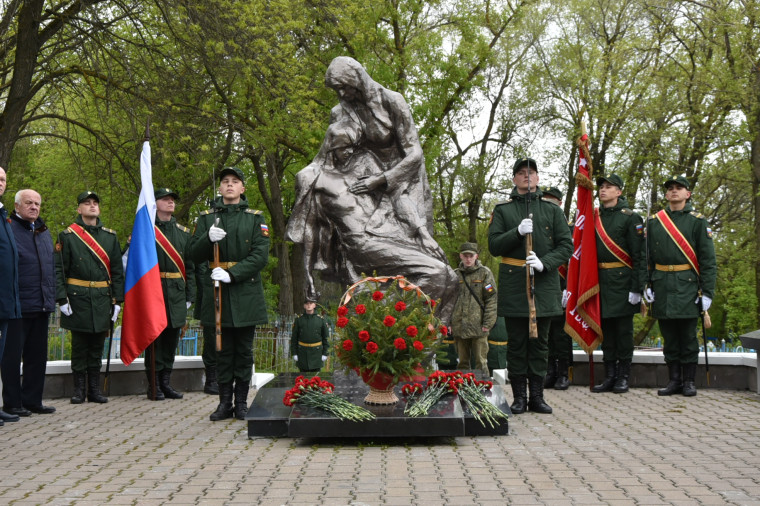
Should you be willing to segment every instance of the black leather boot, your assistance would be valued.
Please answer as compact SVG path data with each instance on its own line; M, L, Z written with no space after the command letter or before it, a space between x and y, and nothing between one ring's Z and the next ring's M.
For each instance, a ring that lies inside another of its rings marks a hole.
M169 399L183 399L183 394L177 391L170 386L170 380L172 371L168 369L160 370L158 374L159 380L159 385L160 389L165 397Z
M219 390L216 377L216 368L211 366L206 369L205 374L206 376L204 388L204 392L211 395L219 395Z
M509 377L514 399L510 409L513 414L520 414L525 412L527 408L527 378L524 376L511 376Z
M683 381L682 394L685 396L696 396L697 394L695 383L696 368L697 364L695 363L691 363L689 364L685 364L682 366L683 372Z
M86 372L73 372L73 377L74 391L70 401L73 404L82 404L85 400L85 394Z
M548 414L552 413L552 408L544 401L543 394L543 386L544 378L537 376L529 376L529 389L530 391L529 396L528 409L533 412Z
M244 420L248 410L247 398L249 390L249 382L238 380L236 380L234 388L235 400L235 417L239 420Z
M151 372L149 368L145 369L147 381L148 381L147 390L147 399L152 400L160 401L165 400L165 397L159 386L159 382L158 373L156 373L154 381L155 381L155 399L152 391L151 378Z
M89 402L104 403L108 403L108 398L101 393L99 384L100 370L98 369L88 369L88 389L87 398Z
M558 363L557 359L553 358L549 358L547 366L547 373L545 377L544 384L544 388L554 388L556 382L558 378Z
M605 380L600 384L595 386L590 390L595 393L608 392L613 390L615 384L617 373L617 361L604 361L605 373Z
M232 398L233 396L233 387L232 383L218 383L220 402L215 412L210 415L210 421L217 421L232 418L233 414Z
M618 363L617 375L613 389L613 393L624 393L628 392L629 388L629 380L631 365L631 360L620 360Z
M681 366L680 362L668 362L669 376L669 382L664 389L658 389L658 396L668 396L680 393L682 392L683 386L681 376Z
M569 377L569 364L567 360L563 359L559 359L557 365L557 379L553 387L556 390L567 390L570 384ZM546 381L544 384L546 389Z

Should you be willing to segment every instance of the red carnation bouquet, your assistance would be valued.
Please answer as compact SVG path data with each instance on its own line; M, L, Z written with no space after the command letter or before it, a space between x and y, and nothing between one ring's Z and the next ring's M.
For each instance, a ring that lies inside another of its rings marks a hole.
M287 406L292 406L296 403L303 404L310 407L321 409L330 413L342 420L359 421L371 420L376 417L373 413L362 407L353 404L335 394L333 384L316 376L308 379L303 376L298 376L295 381L295 386L286 392L282 402Z

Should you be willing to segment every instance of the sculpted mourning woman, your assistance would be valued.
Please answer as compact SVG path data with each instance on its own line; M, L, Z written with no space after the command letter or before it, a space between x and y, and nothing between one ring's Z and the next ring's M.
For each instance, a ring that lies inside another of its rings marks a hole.
M331 62L326 73L326 85L336 91L341 102L331 110L330 124L320 151L311 164L298 173L296 182L297 198L287 229L287 239L304 245L304 260L310 295L315 295L313 272L318 270L324 280L349 285L360 279L362 274L403 275L433 297L441 299L440 316L447 320L456 293L457 277L448 264L445 254L432 237L432 199L425 170L423 154L408 105L400 94L386 89L374 81L358 62L348 57L338 57Z

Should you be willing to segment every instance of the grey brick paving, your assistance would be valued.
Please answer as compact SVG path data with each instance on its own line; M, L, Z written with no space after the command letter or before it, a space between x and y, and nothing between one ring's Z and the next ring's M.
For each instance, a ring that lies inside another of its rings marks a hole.
M654 389L634 389L626 395L592 394L584 387L574 387L564 392L548 391L545 396L554 409L554 415L525 414L511 417L510 436L382 440L247 439L247 425L239 421L209 422L208 417L218 400L201 393L189 393L180 401L150 402L138 396L112 397L107 405L70 405L66 399L47 401L59 410L53 415L34 415L0 428L0 504L27 505L152 504L365 505L488 505L492 504L609 505L709 504L760 505L760 397L755 393L701 389L696 398L659 398Z

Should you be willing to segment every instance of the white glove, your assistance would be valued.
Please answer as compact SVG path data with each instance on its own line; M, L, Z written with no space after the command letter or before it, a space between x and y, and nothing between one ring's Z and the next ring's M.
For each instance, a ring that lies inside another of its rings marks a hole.
M212 225L209 230L209 238L211 242L217 242L223 239L227 235L226 231L214 225Z
M297 362L298 360L298 355L293 355L293 360Z
M708 311L710 307L712 302L711 298L703 294L702 299L702 310L704 311ZM695 303L699 304L699 297L696 298Z
M644 300L648 303L653 303L655 299L655 295L651 288L646 288L645 292L643 296Z
M69 303L60 306L61 313L67 316L71 316L73 313L73 311Z
M569 298L569 294L567 290L563 290L562 299L561 304L564 309L565 307L566 309Z
M533 224L532 219L527 218L522 220L518 227L518 231L520 235L525 236L525 235L533 232Z
M231 278L229 272L224 269L220 267L217 267L212 270L211 275L211 279L216 281L220 281L224 283L231 283Z
M544 268L543 264L541 261L533 251L530 251L526 259L526 264L534 269L535 271L542 272Z
M191 301L187 301L186 304L186 309L189 309L191 307L192 303Z
M321 356L322 362L325 362L326 361L328 357L324 355Z
M637 305L641 303L641 298L642 298L640 293L629 292L628 299L629 304L633 305Z
M119 305L115 304L113 306L113 313L111 319L114 323L117 321L121 308Z

